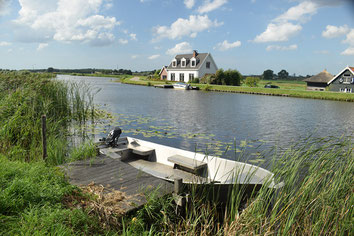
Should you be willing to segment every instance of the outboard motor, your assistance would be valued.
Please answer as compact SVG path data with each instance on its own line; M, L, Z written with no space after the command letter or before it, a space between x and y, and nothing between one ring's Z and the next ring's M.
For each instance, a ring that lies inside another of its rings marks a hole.
M107 146L111 146L112 147L116 146L119 138L122 132L122 130L118 127L116 127L108 133L107 138L104 138L99 141L104 141Z

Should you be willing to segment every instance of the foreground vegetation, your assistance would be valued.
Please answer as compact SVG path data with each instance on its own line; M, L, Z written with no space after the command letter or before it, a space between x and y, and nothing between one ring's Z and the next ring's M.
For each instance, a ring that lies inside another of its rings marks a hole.
M206 198L208 191L206 186L200 194L192 191L190 204L183 210L184 214L180 215L175 214L171 198L152 201L135 215L125 221L127 225L124 232L128 235L155 233L169 234L204 235L267 235L271 234L282 235L352 235L354 228L352 222L354 197L352 193L354 184L354 164L353 147L350 140L340 140L336 143L327 140L321 148L317 142L312 143L308 139L308 145L300 147L296 146L291 147L286 153L275 157L272 170L275 174L276 178L284 181L284 187L274 192L265 186L256 194L252 195L245 204L241 196L245 189L235 185L225 208L220 209L217 205Z
M82 124L96 118L96 113L89 90L82 91L77 85L70 86L52 79L50 74L0 73L0 152L0 235L20 235L25 234L46 235L50 234L69 235L113 234L134 235L148 234L225 235L273 234L286 235L353 235L353 205L354 167L353 144L351 139L339 140L332 138L325 140L307 140L307 145L293 146L284 153L275 152L270 170L274 172L278 181L282 180L286 185L274 193L265 186L246 201L241 197L245 189L235 185L227 204L221 207L206 198L209 189L206 185L201 191L192 190L191 198L185 209L176 210L172 197L157 198L154 194L150 195L148 203L141 209L127 216L111 214L100 217L101 206L94 208L89 204L81 204L90 201L98 201L97 197L91 195L68 183L60 169L54 166L73 160L95 156L95 147L89 142L73 148L68 138L72 135L69 131L73 124ZM41 114L46 114L48 118L48 158L43 162L41 155L40 118Z

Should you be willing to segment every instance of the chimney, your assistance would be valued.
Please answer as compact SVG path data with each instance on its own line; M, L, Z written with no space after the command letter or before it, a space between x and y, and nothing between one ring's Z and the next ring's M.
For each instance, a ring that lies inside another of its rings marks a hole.
M198 54L197 50L193 50L193 57L196 58Z

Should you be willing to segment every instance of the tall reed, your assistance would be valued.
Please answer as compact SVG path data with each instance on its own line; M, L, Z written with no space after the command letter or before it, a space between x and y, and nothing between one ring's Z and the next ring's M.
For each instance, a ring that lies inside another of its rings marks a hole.
M64 162L66 153L59 153L64 147L68 145L67 138L70 134L68 128L77 122L80 125L86 124L89 120L94 121L96 113L93 103L93 94L89 89L77 84L69 84L53 79L53 74L43 74L24 72L0 72L0 152L14 160L24 160L29 161L36 160L40 160L42 147L41 142L41 115L45 114L47 116L48 154L48 163L59 164Z

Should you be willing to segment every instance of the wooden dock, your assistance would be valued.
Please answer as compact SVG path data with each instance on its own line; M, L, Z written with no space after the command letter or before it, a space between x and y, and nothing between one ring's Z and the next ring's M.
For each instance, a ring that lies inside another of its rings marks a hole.
M120 191L124 195L124 199L118 203L120 208L124 209L124 214L132 210L139 208L146 203L146 198L153 190L160 196L172 193L174 189L174 184L145 173L118 159L114 159L102 154L93 159L73 162L62 166L71 183L78 186L86 186L92 183L104 186L106 192Z
M165 84L161 85L154 85L155 88L174 88L173 85L168 84Z

